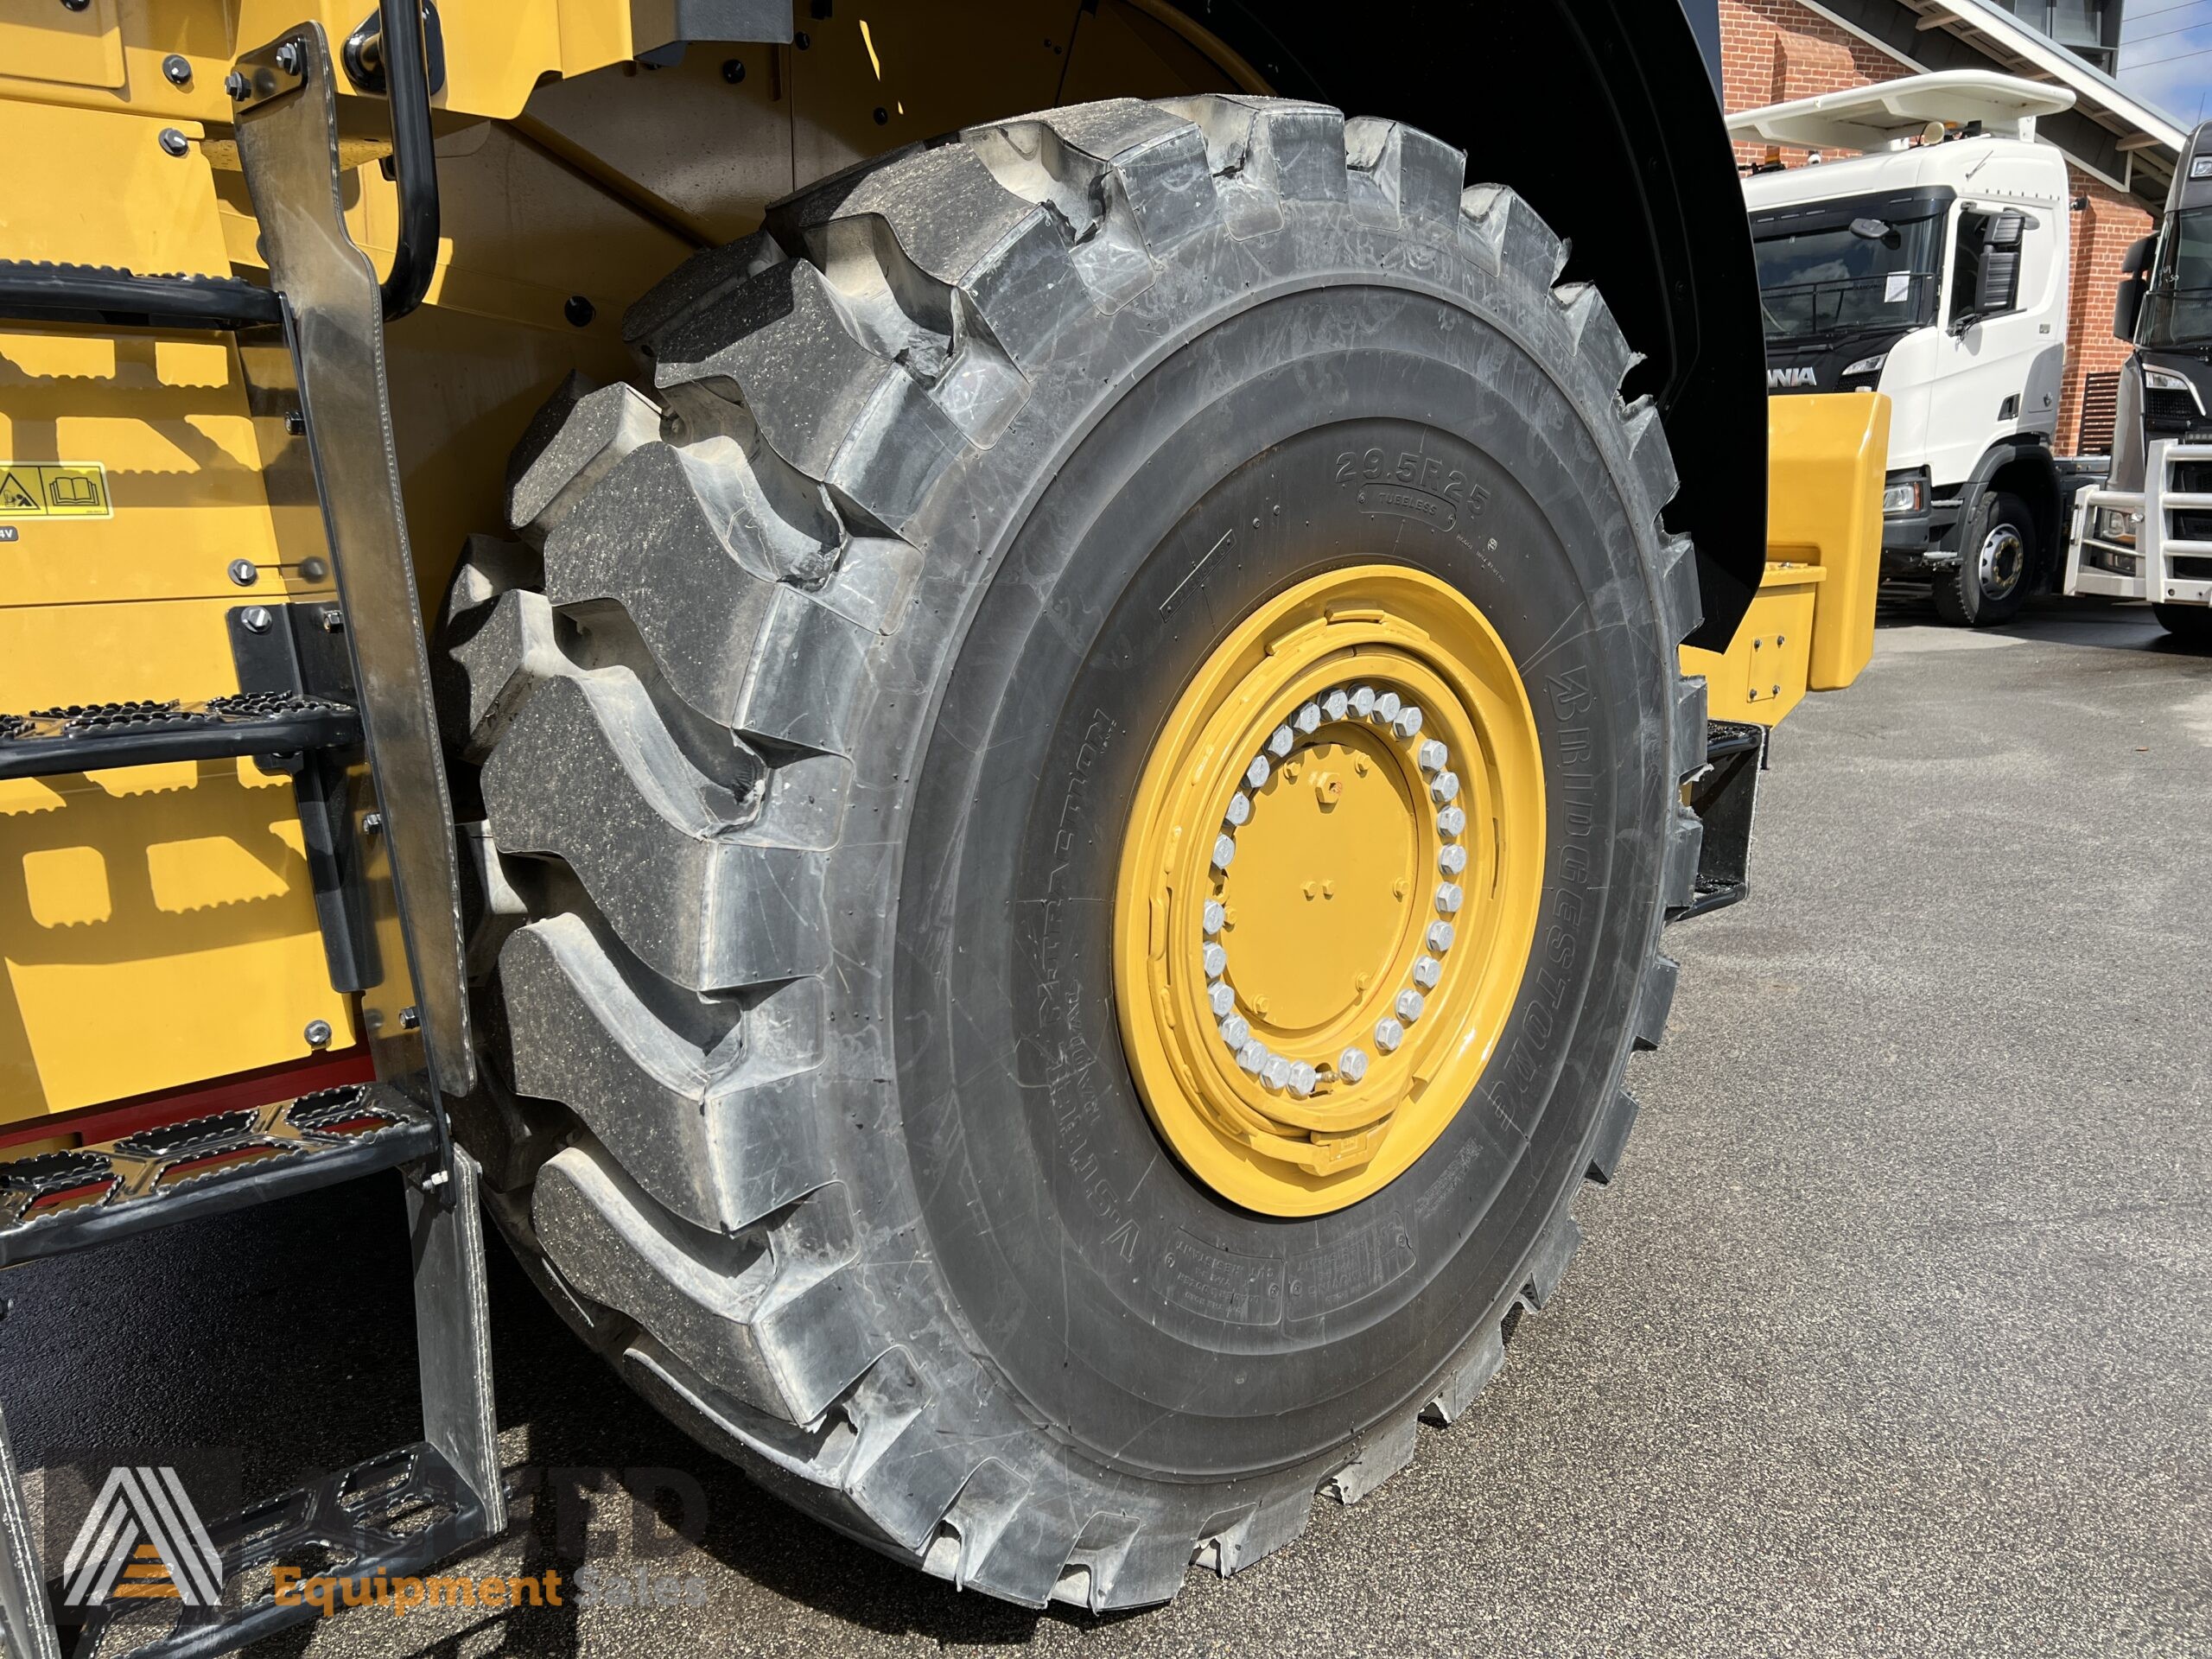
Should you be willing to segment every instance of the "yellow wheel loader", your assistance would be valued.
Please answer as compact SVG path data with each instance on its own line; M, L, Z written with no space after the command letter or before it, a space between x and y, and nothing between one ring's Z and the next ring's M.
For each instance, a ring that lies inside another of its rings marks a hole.
M1568 1264L1580 1189L1612 1178L1636 1113L1624 1067L1662 1037L1676 975L1663 929L1745 896L1752 801L1771 728L1806 692L1847 685L1868 658L1888 404L1865 394L1767 406L1748 234L1717 100L1713 9L1651 0L1368 7L1206 0L0 0L0 1265L397 1166L407 1175L426 1424L421 1444L178 1535L205 1546L161 1606L120 1596L99 1548L42 1560L0 1435L0 1623L15 1653L54 1653L55 1621L153 1653L215 1652L313 1614L280 1586L310 1557L345 1579L417 1573L503 1526L479 1217L486 1214L577 1334L705 1446L821 1522L962 1587L1103 1611L1166 1601L1196 1564L1227 1575L1294 1537L1319 1493L1356 1501L1465 1409Z

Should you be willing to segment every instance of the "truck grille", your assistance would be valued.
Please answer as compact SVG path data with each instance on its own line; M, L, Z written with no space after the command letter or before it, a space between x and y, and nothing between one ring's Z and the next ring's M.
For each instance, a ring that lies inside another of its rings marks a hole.
M2148 425L2163 429L2174 430L2186 429L2199 416L2195 397L2186 391L2150 388L2145 391L2145 418Z

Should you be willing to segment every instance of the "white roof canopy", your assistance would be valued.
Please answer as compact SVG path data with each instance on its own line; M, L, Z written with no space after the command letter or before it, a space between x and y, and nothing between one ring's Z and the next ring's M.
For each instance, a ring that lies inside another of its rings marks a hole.
M1918 75L1758 108L1731 116L1726 124L1732 137L1821 149L1878 150L1904 143L1934 122L1961 125L1978 121L1990 134L2033 139L2036 118L2072 109L2076 95L2071 89L1993 73L1968 70Z

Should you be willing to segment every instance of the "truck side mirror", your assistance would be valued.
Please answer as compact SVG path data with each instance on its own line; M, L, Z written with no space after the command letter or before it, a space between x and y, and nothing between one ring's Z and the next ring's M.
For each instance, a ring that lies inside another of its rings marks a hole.
M1998 215L1992 225L1982 257L1976 314L1984 319L2018 309L2026 213L2017 210L2008 210Z
M2113 327L2115 338L2132 343L2135 335L2148 289L2152 257L2155 245L2154 238L2144 238L2131 245L2124 256L2121 278L2116 290Z

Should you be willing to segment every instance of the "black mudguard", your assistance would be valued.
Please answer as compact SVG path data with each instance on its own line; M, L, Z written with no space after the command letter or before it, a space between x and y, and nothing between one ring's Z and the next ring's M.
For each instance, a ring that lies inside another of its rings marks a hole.
M1629 379L1628 394L1654 396L1664 417L1682 486L1666 518L1696 538L1705 624L1691 643L1723 649L1758 585L1764 563L1767 443L1764 350L1745 207L1718 97L1718 0L1431 0L1354 7L1335 0L1179 0L1185 10L1239 51L1278 92L1408 121L1467 149L1469 176L1511 185L1574 247L1566 278L1598 283L1630 342L1649 359Z

